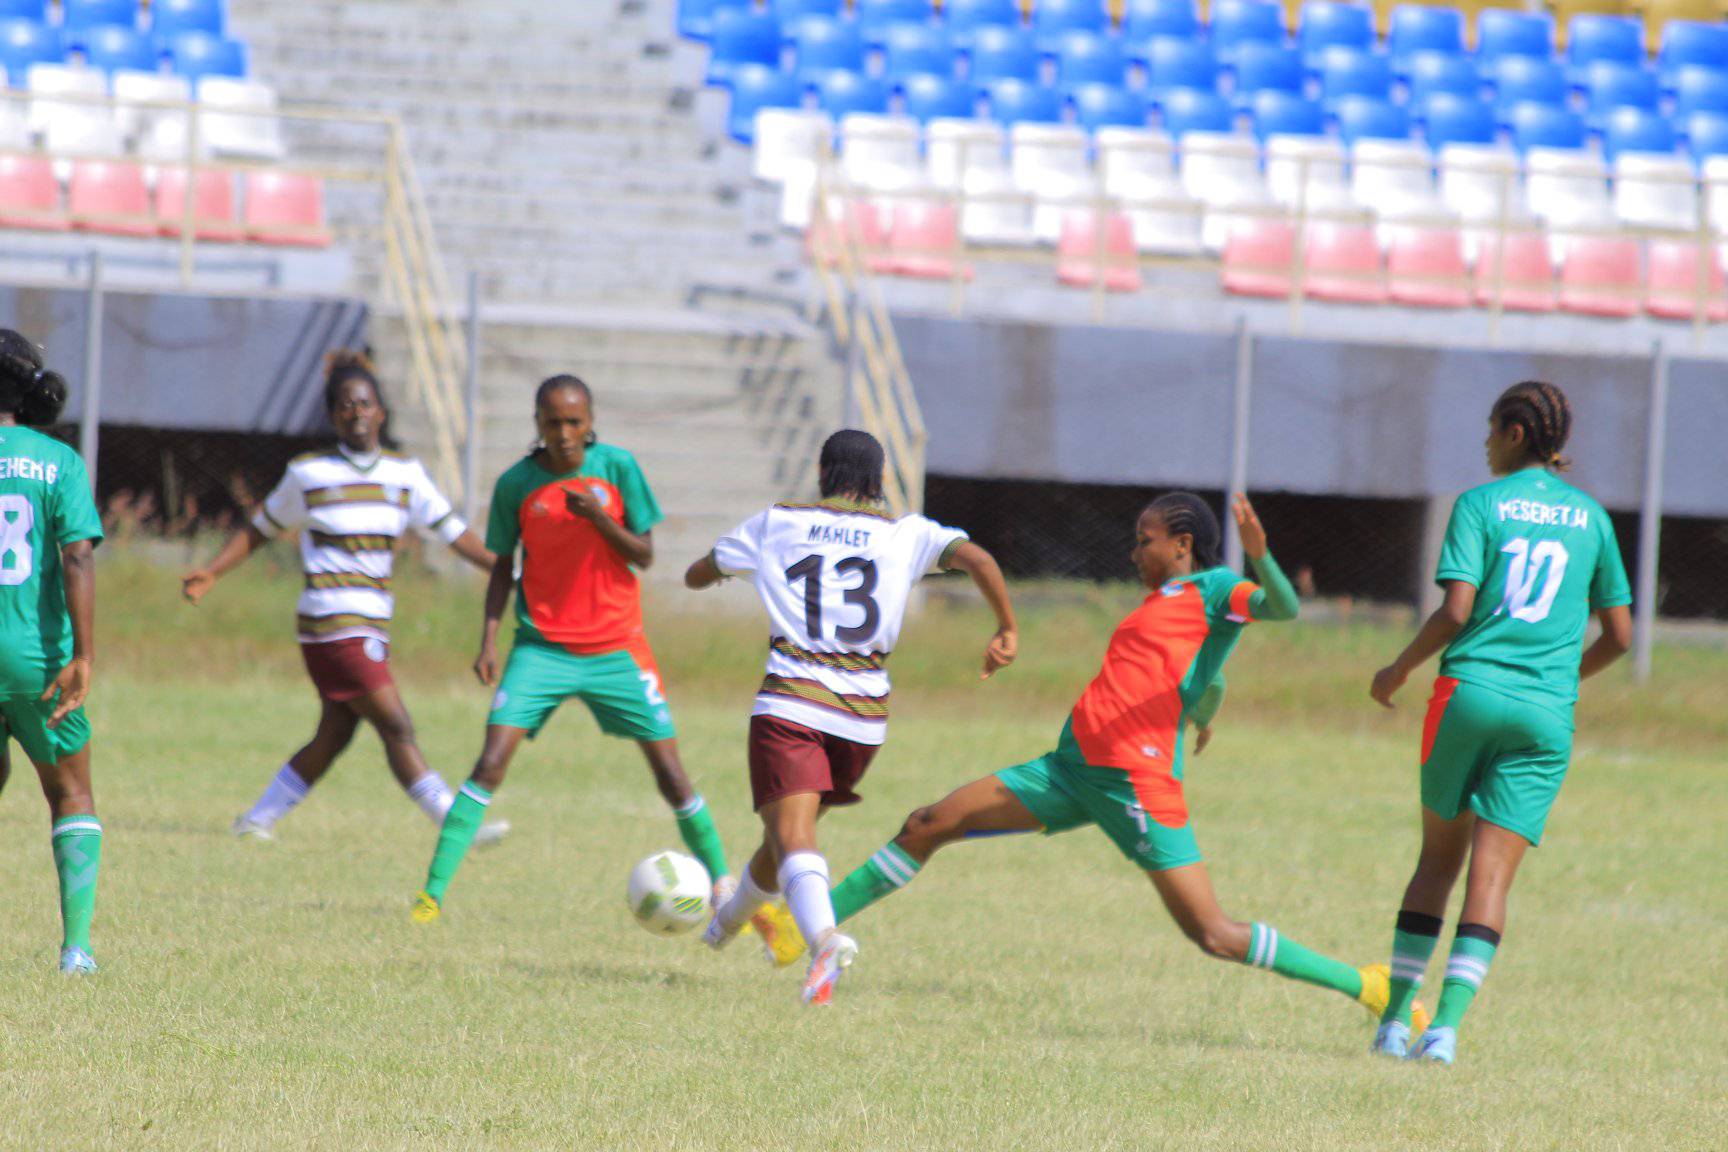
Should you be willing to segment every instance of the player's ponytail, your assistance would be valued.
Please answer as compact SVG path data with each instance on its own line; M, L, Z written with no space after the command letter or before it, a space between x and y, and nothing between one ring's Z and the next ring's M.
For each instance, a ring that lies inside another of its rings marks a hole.
M1572 418L1568 399L1558 386L1542 381L1523 381L1507 389L1494 404L1491 417L1502 431L1516 425L1523 428L1529 458L1534 462L1557 471L1565 471L1571 463L1562 453L1570 434Z
M1161 495L1147 507L1146 512L1155 516L1170 535L1190 535L1195 568L1199 570L1218 566L1221 562L1221 547L1222 533L1217 519L1209 505L1199 496L1190 492L1180 491Z
M324 399L327 413L334 415L341 387L353 379L363 380L369 385L376 403L385 411L385 418L379 434L379 442L385 448L394 450L401 446L389 429L390 410L372 362L369 348L357 349L336 349L325 357Z
M68 395L68 385L62 376L46 367L41 349L13 329L0 329L0 411L10 412L20 424L32 427L47 427L57 422Z
M879 502L884 499L883 480L885 464L885 453L880 443L869 432L853 429L845 429L834 433L823 443L819 458L819 490L822 498L847 497L869 502Z

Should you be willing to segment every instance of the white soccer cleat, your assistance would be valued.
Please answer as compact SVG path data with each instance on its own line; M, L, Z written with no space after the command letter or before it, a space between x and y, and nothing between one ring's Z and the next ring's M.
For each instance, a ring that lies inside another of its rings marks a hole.
M1380 1025L1370 1049L1371 1053L1402 1059L1407 1058L1411 1032L1410 1026L1399 1021L1392 1021Z
M253 819L246 813L235 819L231 829L232 833L236 838L274 841L274 834L271 825Z
M835 929L830 929L822 938L812 958L802 991L802 999L805 1004L824 1005L831 1003L833 990L841 975L855 960L859 947L853 939L840 933Z
M721 950L741 933L743 925L729 932L724 929L720 913L737 891L739 881L727 875L714 883L712 899L713 915L702 936L703 943L715 950Z
M484 848L494 846L503 840L511 830L510 821L502 819L483 823L476 833L473 843L476 848Z

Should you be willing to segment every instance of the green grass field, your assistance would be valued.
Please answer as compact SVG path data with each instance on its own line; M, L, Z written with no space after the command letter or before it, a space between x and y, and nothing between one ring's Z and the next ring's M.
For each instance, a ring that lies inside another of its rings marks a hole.
M408 921L434 832L392 783L368 734L269 844L233 841L227 826L310 729L317 708L291 638L295 577L268 559L233 577L198 611L177 604L173 566L116 550L103 558L95 765L106 840L95 937L100 976L68 982L52 970L59 928L43 803L23 765L0 803L0 1146L23 1148L1221 1149L1721 1149L1728 1138L1728 851L1724 851L1727 653L1660 649L1656 683L1636 691L1619 668L1586 689L1575 766L1544 845L1525 865L1500 958L1467 1024L1459 1066L1449 1071L1370 1060L1368 1014L1335 996L1201 956L1168 922L1149 886L1095 833L965 844L938 858L912 888L854 921L862 955L827 1013L799 1007L796 974L768 970L747 941L722 955L641 932L623 908L626 869L677 838L633 747L600 738L581 708L567 711L519 758L494 810L516 826L504 847L470 857L434 927ZM1368 674L1402 642L1402 628L1305 622L1250 633L1231 667L1232 692L1211 750L1191 766L1190 807L1227 908L1358 963L1382 960L1417 840L1414 752L1424 691L1414 684L1394 716L1366 701ZM866 784L866 803L825 823L825 846L838 876L892 835L906 811L963 781L1046 750L1132 591L1026 589L1022 663L986 685L974 679L987 614L964 597L935 596L897 652L894 736ZM739 857L754 840L743 767L745 721L764 643L754 618L703 619L697 598L666 594L649 617L691 766ZM477 749L488 696L465 673L478 623L478 584L406 575L394 663L433 764L456 783Z

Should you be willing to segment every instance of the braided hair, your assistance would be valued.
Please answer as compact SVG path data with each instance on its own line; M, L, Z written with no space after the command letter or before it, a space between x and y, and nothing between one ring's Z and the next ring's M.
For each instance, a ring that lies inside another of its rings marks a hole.
M0 412L10 413L20 424L31 427L46 427L56 423L67 398L68 386L62 375L46 368L42 349L14 330L0 328Z
M1217 567L1221 562L1222 533L1219 522L1209 505L1199 496L1191 492L1179 491L1161 495L1148 505L1144 513L1155 516L1171 536L1188 535L1191 539L1196 570Z
M376 402L385 412L385 419L379 434L380 445L389 449L398 449L399 443L389 432L389 409L370 356L370 349L339 349L329 353L325 360L325 375L324 398L327 413L334 415L342 387L353 379L364 380L370 388Z
M843 429L829 436L821 447L819 458L819 490L822 497L850 496L863 501L878 502L884 499L883 482L885 455L882 445L869 432L853 429Z
M1508 388L1496 401L1490 416L1503 431L1514 426L1523 427L1528 453L1533 460L1557 471L1565 471L1571 464L1562 454L1571 430L1572 417L1567 397L1558 386L1542 381L1523 381Z

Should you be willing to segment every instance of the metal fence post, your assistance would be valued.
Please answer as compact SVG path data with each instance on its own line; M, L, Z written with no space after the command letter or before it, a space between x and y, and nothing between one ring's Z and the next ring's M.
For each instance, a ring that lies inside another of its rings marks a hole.
M466 438L463 455L463 491L465 519L471 526L476 524L480 506L479 493L479 473L481 442L480 401L480 367L481 363L479 273L470 269L467 286L466 342L468 351L465 408Z
M1644 481L1640 513L1635 610L1636 625L1634 647L1633 673L1636 683L1646 683L1651 673L1658 597L1659 557L1668 398L1668 357L1663 343L1658 339L1653 350Z
M1244 562L1242 543L1229 505L1235 496L1246 491L1248 476L1248 460L1251 402L1251 381L1253 365L1253 339L1245 317L1239 317L1236 326L1236 356L1229 488L1224 513L1225 537L1225 564L1233 569L1241 570Z
M103 312L102 253L93 251L91 259L87 302L83 400L80 419L79 452L84 461L92 490L96 488L98 469Z

